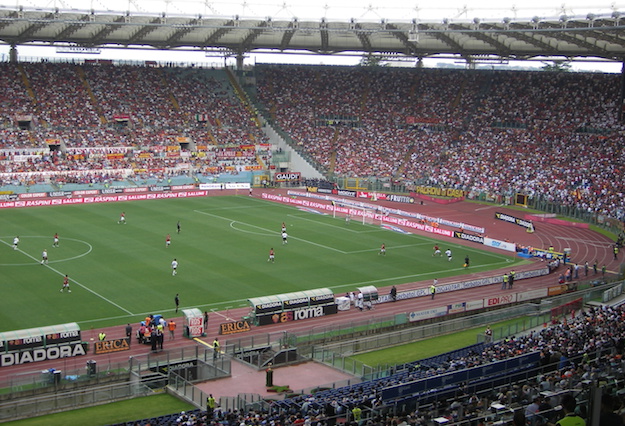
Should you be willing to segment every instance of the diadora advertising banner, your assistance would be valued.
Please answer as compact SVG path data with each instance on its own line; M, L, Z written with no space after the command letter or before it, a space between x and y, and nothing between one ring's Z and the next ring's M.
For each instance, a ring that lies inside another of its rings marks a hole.
M509 215L504 213L498 212L495 213L495 218L503 221L521 226L525 228L529 228L533 227L533 225L531 221L527 221L527 220Z
M36 348L10 353L5 353L0 355L0 367L3 367L28 363L44 361L77 356L86 355L86 351L85 346L81 343L73 343L44 348Z

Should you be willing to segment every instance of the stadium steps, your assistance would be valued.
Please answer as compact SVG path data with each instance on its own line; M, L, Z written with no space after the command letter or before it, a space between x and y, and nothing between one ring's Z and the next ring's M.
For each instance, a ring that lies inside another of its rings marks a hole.
M166 92L171 104L176 111L180 111L180 106L178 101L174 94L171 92L169 84L166 77L165 78L165 74L161 68L157 68L157 72L159 73L160 78L162 87L165 91Z
M457 108L460 103L464 91L468 83L467 79L465 78L462 82L460 87L454 99L451 104L451 108L453 109Z
M170 101L172 104L175 110L179 111L180 109L179 103L178 102L175 96L170 92L168 93Z
M269 167L269 165L264 162L261 156L257 154L255 157L258 164L264 169L268 169Z
M26 90L33 103L36 104L37 100L33 90L32 89L30 82L22 64L18 64L17 67L20 73L21 77L23 83L26 88Z
M228 68L226 68L225 71L227 73L228 79L232 87L233 87L238 98L250 115L250 117L260 129L261 125L257 115L255 109L246 93L240 85L238 80L232 71Z
M333 150L330 155L330 159L329 163L328 172L329 174L333 174L335 169L336 164L337 154L336 150Z
M329 174L333 174L336 166L337 152L335 148L330 154L330 158L329 162L328 171ZM331 144L333 146L338 146L338 142L339 136L340 133L338 128L334 129L334 133Z
M366 111L367 100L369 99L370 91L370 86L371 78L368 74L366 77L365 84L365 90L363 91L360 103L360 113L362 117Z
M35 137L33 133L34 132L29 131L28 134L28 136L32 146L35 147L37 147L37 142Z
M405 171L406 167L409 162L411 158L412 153L415 152L416 148L414 147L408 151L404 156L394 176L396 179L401 177Z

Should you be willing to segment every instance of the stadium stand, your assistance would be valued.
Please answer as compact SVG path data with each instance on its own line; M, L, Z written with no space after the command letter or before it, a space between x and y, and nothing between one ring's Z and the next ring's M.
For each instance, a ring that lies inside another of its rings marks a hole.
M426 184L508 195L518 192L542 196L548 200L620 219L625 217L623 178L623 150L619 148L624 129L618 118L618 76L606 74L484 71L263 65L256 67L258 109L270 111L270 122L290 136L298 149L332 175L392 180L405 185ZM152 177L162 180L183 175L180 169L196 171L198 179L215 174L267 168L270 153L266 149L258 156L213 154L212 148L265 144L267 140L252 111L233 85L226 71L213 69L95 64L42 63L3 64L0 139L0 184L46 183L50 176L16 175L34 170L58 174L63 163L49 158L49 148L76 156L75 150L128 148L132 153L112 165L105 156L98 168L125 170L111 172L116 180L136 173L140 181ZM110 176L84 176L80 172L78 180L90 180L94 183L110 183ZM39 149L39 153L28 153L28 163L19 167L10 159L23 161L20 149ZM25 127L16 125L18 116L27 121ZM88 164L94 164L98 157L90 156ZM84 164L70 164L79 171Z
M3 114L0 120L0 185L17 187L51 183L53 187L64 184L123 185L128 176L138 181L178 179L188 183L221 173L238 173L261 168L259 158L268 165L270 154L265 147L262 151L249 148L267 142L255 120L234 92L223 70L190 69L59 63L42 62L21 64L2 63L2 85L6 90L2 98ZM216 152L211 151L213 146L228 147Z
M263 110L270 111L270 123L288 134L301 152L322 166L328 175L385 178L413 185L419 183L503 194L526 193L621 220L625 219L625 152L622 148L624 126L618 119L619 76L603 74L312 67L292 66L258 66L256 90ZM78 188L80 184L95 187L205 181L216 174L240 175L270 163L270 149L250 150L249 145L265 144L269 140L223 70L57 63L0 64L0 187L16 191L26 186L33 192ZM372 424L398 424L404 416L409 424L426 424L438 416L450 420L478 419L490 410L490 401L528 407L542 390L557 393L582 388L585 380L623 374L621 356L625 345L624 308L594 309L572 320L497 344L468 348L462 351L397 367L388 377L340 389L334 389L275 402L268 413L218 412L221 424L275 424L316 423L329 415L347 415L358 404L374 410L383 408L382 389L531 353L539 353L544 370L526 382L492 388L491 382L439 387L422 396L423 407L401 415L367 417ZM201 411L136 421L127 424L210 424ZM314 181L314 185L334 185L328 181ZM503 380L515 377L511 371Z
M616 407L622 407L625 402L620 381L625 375L621 358L625 345L625 306L592 308L572 318L554 322L547 327L491 344L478 344L441 355L397 366L386 377L340 388L321 390L312 394L303 394L273 402L268 411L251 410L246 412L216 410L214 420L207 419L205 412L198 411L165 416L161 419L144 419L120 425L157 425L272 424L276 425L305 424L334 424L338 421L351 424L354 406L363 409L363 425L397 425L403 418L409 425L431 425L434 419L446 418L449 424L471 425L492 422L495 415L493 404L504 406L509 410L531 412L532 416L528 424L538 426L554 420L558 415L554 408L562 395L569 393L580 394L580 399L587 403L588 382L601 382ZM472 368L481 365L491 367L497 363L520 357L524 358L516 368L488 377L483 377L467 382L454 383L441 381L441 386L406 396L403 402L412 401L403 405L383 400L384 390L394 386L413 384L428 377L435 378L458 372L470 372ZM538 412L529 406L536 402L542 403ZM608 323L616 326L605 327Z
M623 163L623 151L617 148L624 129L618 118L619 77L615 75L570 73L566 75L540 72L515 72L383 69L372 71L360 69L334 70L330 68L296 66L286 67L258 66L258 94L272 114L274 122L292 136L298 146L330 173L353 177L385 177L404 182L446 186L473 191L488 191L510 195L516 192L544 195L550 200L619 218L624 218L622 175L618 171Z

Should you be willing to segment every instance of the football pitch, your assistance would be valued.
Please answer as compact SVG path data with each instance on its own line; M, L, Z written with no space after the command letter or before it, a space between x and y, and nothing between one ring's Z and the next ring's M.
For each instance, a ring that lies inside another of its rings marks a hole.
M354 219L348 224L342 219L245 196L215 196L209 197L14 209L0 210L0 274L2 282L2 308L0 312L0 332L76 321L85 329L139 321L148 314L162 314L167 318L175 314L174 296L180 294L180 308L196 307L207 311L248 306L247 298L327 287L335 293L353 291L365 285L383 287L511 266L522 261L504 253L494 253L413 234L406 234L382 228L379 224L363 224ZM431 257L434 243L455 253L450 263L445 257ZM60 292L65 274L69 276L71 293ZM287 227L288 243L282 244L281 225L284 221ZM471 269L462 268L466 254L471 258ZM175 258L179 263L176 276L172 275L172 262ZM270 248L275 249L275 262L268 262ZM43 250L48 251L48 264L41 264ZM59 234L59 247L53 247L53 235ZM13 249L13 240L18 235L20 240L17 251ZM126 224L118 223L121 212L125 212ZM171 234L171 246L166 246L166 235ZM386 255L379 254L383 242L386 246ZM181 224L181 232L177 234L177 222Z

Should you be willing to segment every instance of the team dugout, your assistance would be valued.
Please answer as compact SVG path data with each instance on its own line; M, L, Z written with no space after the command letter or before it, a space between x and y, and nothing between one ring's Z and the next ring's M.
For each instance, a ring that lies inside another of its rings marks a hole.
M45 347L67 343L75 343L81 341L81 334L79 325L76 323L68 323L64 324L11 331L0 333L0 353L14 352L26 349Z
M337 308L334 299L334 294L329 288L324 288L247 299L253 309L249 315L255 325L265 325L273 323L281 323L298 320L318 317L337 313Z

